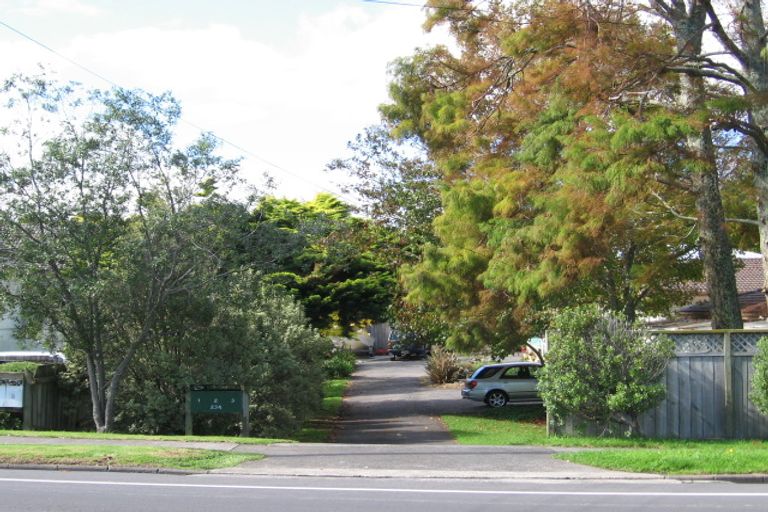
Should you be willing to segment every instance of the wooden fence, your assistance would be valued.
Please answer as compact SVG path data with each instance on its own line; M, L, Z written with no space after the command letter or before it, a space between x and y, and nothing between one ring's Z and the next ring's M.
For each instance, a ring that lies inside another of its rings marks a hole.
M73 394L72 390L63 389L59 379L59 372L61 368L54 365L44 365L38 367L34 373L30 372L4 373L0 374L3 378L24 381L23 391L22 428L26 430L72 430L82 428L83 423L82 418L88 414L87 402L81 394ZM6 409L11 412L19 409Z
M757 340L768 335L768 331L744 330L724 330L720 331L661 331L675 342L675 356L668 364L664 378L667 392L665 400L656 407L640 416L641 434L648 437L691 439L750 438L768 438L768 418L757 410L749 398L753 369L752 359L756 351ZM553 427L555 432L572 435L580 433L595 434L597 429L574 418L570 418L561 426Z

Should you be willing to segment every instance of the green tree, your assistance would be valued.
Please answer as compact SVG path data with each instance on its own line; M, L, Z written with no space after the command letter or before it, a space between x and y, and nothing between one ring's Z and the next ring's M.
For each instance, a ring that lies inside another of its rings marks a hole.
M292 433L319 408L322 397L323 363L331 348L330 342L308 326L301 307L290 295L265 282L260 275L251 271L233 271L225 279L210 281L207 286L175 297L161 312L152 339L140 349L130 368L121 392L123 405L115 423L123 430L142 433L184 433L184 395L190 385L206 385L222 387L241 387L249 392L253 434L265 436L283 436ZM237 434L237 422L225 416L217 418L216 426ZM206 431L202 424L197 431Z
M432 224L442 208L440 199L441 175L434 162L429 161L417 138L402 140L394 139L387 126L383 123L368 128L347 145L352 156L335 160L328 166L330 170L343 172L353 179L346 191L359 197L362 214L371 221L372 238L366 247L381 261L385 263L393 276L398 276L403 265L418 263L425 245L438 242ZM406 291L399 282L387 316L392 326L414 343L422 345L440 344L445 341L447 329L440 312L429 303L411 304L405 300Z
M668 338L661 336L652 337L645 329L618 316L603 312L593 306L561 310L552 324L547 362L539 377L539 388L547 409L559 422L572 414L595 422L607 433L612 431L614 423L627 427L630 434L640 434L639 415L661 401L665 395L665 388L660 381L668 361L673 356L673 344Z
M388 268L369 247L376 242L376 231L363 219L352 216L348 206L330 195L320 194L315 200L304 203L286 199L264 198L253 212L253 223L266 224L276 228L288 240L293 240L295 251L288 253L280 262L280 270L269 274L271 281L290 290L302 304L313 326L328 332L339 332L344 335L369 322L380 321L386 317L396 284Z
M699 108L679 106L680 77L667 68L675 58L675 41L664 24L646 22L634 6L623 3L582 4L567 2L494 2L487 5L459 2L432 2L428 27L443 23L450 30L461 51L457 55L441 47L421 51L396 63L390 93L394 103L381 107L384 118L395 126L394 135L420 138L443 174L443 213L435 223L440 243L427 249L423 263L406 270L411 299L423 304L442 299L456 329L465 331L453 340L522 338L535 332L547 310L567 304L596 302L629 316L660 313L684 299L683 282L696 278L701 268L693 256L702 251L711 288L721 300L712 301L723 315L715 315L717 324L739 326L740 319L732 314L735 300L728 240L721 228L724 224L723 208L714 208L720 200L714 151L699 154L689 148L705 130ZM692 232L690 218L699 223Z
M53 346L62 346L74 358L80 358L87 371L95 425L98 431L112 430L120 387L137 352L151 340L161 311L173 297L195 288L215 272L218 263L189 222L193 206L236 183L237 163L216 157L214 138L205 136L185 149L174 148L171 129L179 116L179 105L168 95L154 96L133 90L88 91L47 81L17 77L7 83L3 90L10 119L17 120L7 126L3 135L20 149L17 155L4 155L0 169L2 252L0 283L5 306L19 310L23 335L43 337Z
M418 147L417 139L398 141L392 137L387 126L382 124L368 128L347 145L352 154L348 158L335 160L328 165L329 170L344 172L354 180L345 191L356 195L361 201L361 210L365 217L371 219L382 231L377 249L386 253L386 259L395 271L403 263L418 262L423 244L436 241L433 231L432 223L441 210L440 195L440 173L433 163L426 159L423 149Z

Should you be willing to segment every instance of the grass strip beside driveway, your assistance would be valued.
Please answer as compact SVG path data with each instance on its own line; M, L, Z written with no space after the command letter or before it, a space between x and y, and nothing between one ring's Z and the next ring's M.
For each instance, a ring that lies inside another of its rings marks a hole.
M336 379L324 381L324 397L321 410L317 417L307 422L304 426L292 439L299 442L305 442L326 443L331 441L331 437L342 406L343 396L349 384L349 379Z
M593 437L547 437L545 415L543 406L508 406L500 409L485 409L477 414L455 415L445 415L442 419L459 444L504 446L521 445L585 448L602 448L598 450L589 450L557 454L558 459L618 471L687 475L768 473L768 443L761 441L726 440L708 441L693 441L664 439Z
M212 442L261 445L278 443L293 442L291 440L248 437L226 436L194 436L172 435L147 435L112 433L52 431L6 430L0 430L0 436L17 437L29 437L75 439L116 440L147 441L203 442Z
M121 467L164 468L192 470L208 470L235 466L247 461L260 460L264 456L256 454L245 454L220 451L183 448L170 448L139 446L46 445L1 445L0 450L0 464L28 464L102 466Z

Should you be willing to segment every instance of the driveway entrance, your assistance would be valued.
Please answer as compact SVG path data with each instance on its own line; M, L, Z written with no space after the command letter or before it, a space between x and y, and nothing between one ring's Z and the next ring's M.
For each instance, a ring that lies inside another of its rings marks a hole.
M390 361L388 357L376 357L359 363L344 400L335 440L339 443L352 444L422 444L429 443L454 444L453 440L439 419L439 415L481 410L485 405L461 399L458 385L447 388L437 388L426 385L425 361Z

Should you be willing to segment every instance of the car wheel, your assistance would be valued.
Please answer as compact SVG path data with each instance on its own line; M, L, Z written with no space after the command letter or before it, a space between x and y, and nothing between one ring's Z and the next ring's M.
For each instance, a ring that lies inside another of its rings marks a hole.
M503 407L507 404L508 398L506 394L503 391L495 390L488 393L485 400L488 405L493 408L498 408Z

